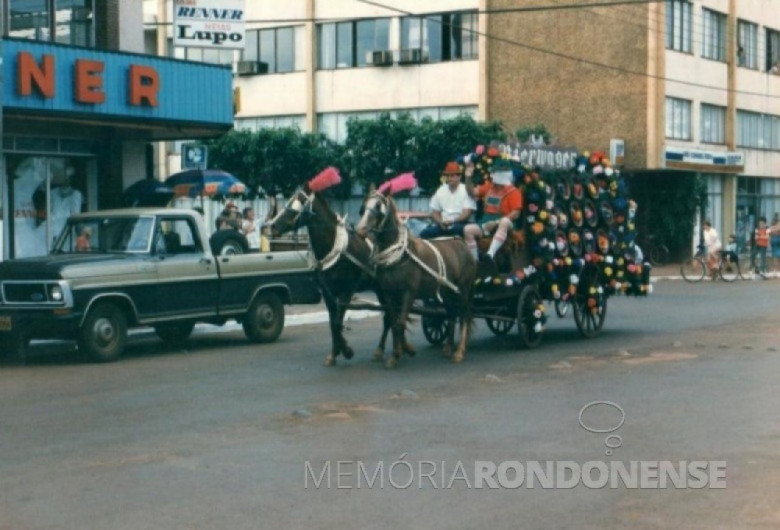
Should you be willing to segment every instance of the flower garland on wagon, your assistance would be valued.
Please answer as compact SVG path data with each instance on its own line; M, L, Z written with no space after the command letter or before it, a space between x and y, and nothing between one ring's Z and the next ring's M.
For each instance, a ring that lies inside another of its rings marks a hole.
M565 302L577 294L587 297L587 307L595 314L601 313L607 296L618 294L643 297L652 292L650 281L651 264L644 262L641 250L636 243L636 202L630 199L625 180L603 151L583 152L577 157L575 166L567 171L544 174L537 168L525 167L492 147L479 146L471 153L458 159L459 164L474 163L476 179L489 178L490 168L497 159L503 158L511 163L517 187L521 189L524 199L523 213L524 243L530 263L522 269L513 271L507 278L478 278L478 288L488 283L493 286L518 284L528 281L537 281L543 299ZM543 304L534 314L540 326L547 322ZM583 273L587 267L591 272L584 281Z

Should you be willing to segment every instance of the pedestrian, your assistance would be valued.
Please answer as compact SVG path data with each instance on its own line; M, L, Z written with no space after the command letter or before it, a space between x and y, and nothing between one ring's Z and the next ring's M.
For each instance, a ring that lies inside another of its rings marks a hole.
M241 229L241 221L238 207L232 202L228 202L223 210L217 218L215 222L216 230L230 229L239 230Z
M776 271L780 263L780 214L775 213L773 217L772 224L770 228L770 242L772 250L773 263L773 267Z
M249 248L252 251L257 252L261 250L261 240L260 229L257 225L254 209L251 207L246 207L243 211L243 218L241 230L247 240Z
M711 277L713 280L717 278L718 270L718 254L721 248L721 243L717 232L708 219L703 224L703 236L707 254L707 267Z
M463 236L463 230L476 207L474 200L469 195L465 186L461 181L461 168L457 162L448 162L442 172L443 184L439 187L430 201L431 215L433 222L424 228L420 233L420 237L427 239L445 236Z
M767 268L767 253L769 246L769 237L771 232L766 223L766 218L763 216L759 218L759 223L755 230L755 239L757 263L756 264L756 272L766 272Z

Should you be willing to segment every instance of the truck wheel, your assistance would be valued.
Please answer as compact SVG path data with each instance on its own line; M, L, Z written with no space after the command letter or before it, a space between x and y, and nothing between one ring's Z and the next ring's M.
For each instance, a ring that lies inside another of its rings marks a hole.
M194 322L185 322L181 323L158 324L154 328L156 333L162 341L169 344L173 344L185 341L191 334L194 328Z
M109 303L102 303L90 310L80 329L79 347L88 357L97 362L111 362L117 360L123 352L127 338L127 321L125 315L116 305Z
M275 341L281 333L284 326L285 313L283 305L278 296L271 293L258 295L253 302L243 320L243 328L248 339L253 342L260 343L266 343Z
M216 232L212 235L209 241L212 253L215 255L224 255L245 254L249 252L249 246L245 236L236 230L230 229L224 229Z

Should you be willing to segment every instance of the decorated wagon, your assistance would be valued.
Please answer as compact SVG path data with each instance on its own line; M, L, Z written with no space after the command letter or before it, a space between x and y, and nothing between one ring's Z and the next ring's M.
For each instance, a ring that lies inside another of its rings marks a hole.
M643 260L642 252L636 244L635 218L637 206L629 197L625 181L603 152L584 153L575 159L576 164L571 170L552 172L543 177L539 170L523 167L518 160L508 159L514 167L516 184L522 191L525 203L514 232L496 257L496 267L489 271L479 269L473 296L473 317L484 319L489 329L496 335L506 335L517 324L521 344L529 349L538 345L548 317L545 301L553 305L558 316L564 318L571 306L577 328L583 337L592 338L599 334L606 320L608 300L611 295L645 296L651 292L650 277L651 266ZM422 331L431 344L440 344L449 332L451 321L436 312L437 301L429 300L414 312L422 314ZM508 158L497 149L480 147L458 162L472 162L476 166L477 178L488 178L490 168L498 158Z

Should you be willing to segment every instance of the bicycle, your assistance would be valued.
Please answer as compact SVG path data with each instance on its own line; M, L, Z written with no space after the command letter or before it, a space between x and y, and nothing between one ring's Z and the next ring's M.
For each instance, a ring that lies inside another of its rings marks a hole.
M667 246L657 241L657 237L651 234L647 239L648 251L647 255L652 265L657 266L663 266L669 262L670 252Z
M681 264L681 274L686 281L693 283L703 280L707 272L707 255L704 247L700 246L696 254ZM732 282L739 278L743 277L737 252L722 250L718 252L718 258L717 273L724 282Z

